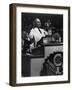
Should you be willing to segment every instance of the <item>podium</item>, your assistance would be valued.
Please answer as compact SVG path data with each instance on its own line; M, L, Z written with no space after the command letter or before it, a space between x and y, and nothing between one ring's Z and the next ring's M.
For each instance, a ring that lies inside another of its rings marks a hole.
M22 72L21 72L23 77L29 77L36 76L40 76L40 72L42 68L43 64L45 60L49 55L54 53L55 52L63 52L63 44L61 43L57 43L59 44L49 44L42 46L44 47L38 48L35 50L35 55L22 55L22 66L21 64L22 68ZM38 55L36 54L37 52L38 49L41 53L38 53ZM33 52L34 54L34 51Z

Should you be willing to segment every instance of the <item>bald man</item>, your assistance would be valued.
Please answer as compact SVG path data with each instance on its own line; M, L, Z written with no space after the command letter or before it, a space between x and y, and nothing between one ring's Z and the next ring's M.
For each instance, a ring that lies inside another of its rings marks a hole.
M45 30L40 28L41 26L41 22L39 18L36 18L33 23L33 28L31 30L29 35L30 39L34 39L34 42L30 45L32 49L33 48L36 47L38 42L40 42L42 38L46 36L47 34L48 36L48 34Z

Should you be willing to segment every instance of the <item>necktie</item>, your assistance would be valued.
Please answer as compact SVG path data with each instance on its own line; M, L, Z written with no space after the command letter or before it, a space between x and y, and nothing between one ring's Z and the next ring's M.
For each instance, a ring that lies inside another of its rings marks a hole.
M43 33L41 31L39 27L38 29L41 34Z

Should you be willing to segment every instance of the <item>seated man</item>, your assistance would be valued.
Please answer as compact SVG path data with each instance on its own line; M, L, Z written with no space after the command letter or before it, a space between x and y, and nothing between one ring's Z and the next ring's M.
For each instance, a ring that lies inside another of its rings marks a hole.
M61 37L59 33L54 33L52 37L52 42L59 43L61 43Z
M39 46L42 42L42 38L46 36L47 35L49 34L45 31L45 30L40 28L41 26L41 22L39 18L36 18L33 23L33 27L30 31L30 34L29 35L30 39L33 39L33 41L31 45L30 46L31 51L33 49L39 44Z
M47 35L46 41L47 45L49 43L51 43L52 39L52 37L55 27L53 27L50 20L46 20L48 21L46 23L45 21L44 28L48 33L48 37Z

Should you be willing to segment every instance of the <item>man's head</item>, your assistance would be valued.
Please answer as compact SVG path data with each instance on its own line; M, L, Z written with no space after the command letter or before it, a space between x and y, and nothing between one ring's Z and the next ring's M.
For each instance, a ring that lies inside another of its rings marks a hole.
M41 22L39 18L36 18L33 23L34 27L36 27L40 28L41 26Z
M51 21L49 19L46 23L45 21L45 28L48 29L49 29L49 28L51 25Z

